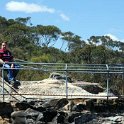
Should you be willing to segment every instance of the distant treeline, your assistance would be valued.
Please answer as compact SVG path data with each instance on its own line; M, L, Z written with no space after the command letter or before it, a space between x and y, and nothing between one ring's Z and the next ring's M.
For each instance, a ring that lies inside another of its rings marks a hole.
M57 27L53 25L43 26L45 25L38 25L34 26L31 22L31 18L29 17L25 18L7 19L4 17L0 17L0 42L4 41L4 40L8 41L9 46L16 59L20 59L26 61L42 63L63 63L84 64L123 64L124 62L124 42L120 41L116 41L112 39L108 36L92 36L86 41L81 39L83 39L83 38L71 32L72 31L63 32ZM69 75L73 78L79 79L81 80L93 82L100 83L105 86L106 84L106 75L100 74L89 74L73 73L69 73ZM19 78L22 80L40 80L44 78L48 77L48 73L41 72L35 71L31 71L21 70L20 73ZM123 82L124 78L124 74L111 74L109 79L110 85L110 86L113 90L117 90L121 93L123 93L124 88L124 84ZM60 48L55 48L55 44L60 44L60 41L62 44ZM64 43L66 46L65 50L63 50Z

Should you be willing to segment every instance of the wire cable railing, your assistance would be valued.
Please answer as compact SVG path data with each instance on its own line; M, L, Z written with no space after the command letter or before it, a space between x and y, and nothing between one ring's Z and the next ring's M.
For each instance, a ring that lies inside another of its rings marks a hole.
M76 72L91 73L116 73L120 74L118 73L123 74L124 72L124 64L76 64L60 63L41 63L25 62L15 62L15 63L20 65L20 68L18 69L28 70L26 69L33 70L39 70L48 72L52 71L65 72L65 71L72 72Z
M20 68L15 68L13 69L28 70L35 70L45 72L64 72L66 75L66 78L67 76L68 71L69 72L84 73L88 73L86 74L90 73L91 75L91 73L95 74L93 73L99 74L97 73L106 74L108 75L106 84L107 98L108 100L109 94L109 74L115 74L113 73L120 74L124 74L124 64L77 64L61 63L36 63L24 61L20 61L22 62L14 62L15 64L19 64L20 66ZM66 98L68 98L69 94L68 93L68 85L67 78L66 79L66 82L65 80L66 85L66 89L65 94L66 94ZM2 89L3 93L0 95L3 95L3 102L4 100L4 95L5 97L4 88L4 80L3 81L2 79ZM4 79L4 70L6 70L6 68L2 67L1 68L2 72L2 76L3 78ZM15 95L21 95L19 94L15 93L17 94ZM11 62L7 63L10 64L11 64Z

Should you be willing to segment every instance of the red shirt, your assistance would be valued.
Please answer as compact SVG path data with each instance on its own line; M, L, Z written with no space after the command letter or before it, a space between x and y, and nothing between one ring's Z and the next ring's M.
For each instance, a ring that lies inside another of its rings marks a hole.
M9 50L6 50L0 49L0 59L1 59L5 62L12 62L13 61L13 57L12 54Z

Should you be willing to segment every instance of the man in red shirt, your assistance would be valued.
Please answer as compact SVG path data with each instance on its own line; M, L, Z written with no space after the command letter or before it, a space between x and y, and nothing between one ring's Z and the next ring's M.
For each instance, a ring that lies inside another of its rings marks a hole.
M15 64L11 62L13 62L13 56L9 49L8 50L7 42L3 42L1 45L0 54L0 63L4 65L3 66L7 72L8 82L13 85L14 85L16 81L15 78L19 70L18 69L14 69L12 68L17 68L19 67Z

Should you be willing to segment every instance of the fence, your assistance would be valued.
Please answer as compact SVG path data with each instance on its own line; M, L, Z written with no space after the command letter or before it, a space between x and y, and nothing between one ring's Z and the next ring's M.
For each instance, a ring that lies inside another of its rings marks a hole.
M105 98L110 98L109 93L109 74L120 74L124 75L124 65L120 64L115 64L111 65L107 64L73 64L57 63L43 63L21 62L15 62L15 64L19 64L20 66L19 70L35 70L45 72L61 72L65 73L66 77L65 84L65 94L61 94L57 95L53 94L47 94L46 96L52 95L53 96L65 96L67 98L72 97L72 94L69 94L68 87L67 74L70 72L82 73L91 74L107 74L106 85L106 93ZM4 71L7 69L3 67L1 67L2 73L2 93L3 101L5 100L4 96L9 94L10 93L6 94L5 91L5 86L4 75ZM81 94L75 95L73 93L73 96L77 96L83 98L98 98L102 96L92 95L79 95ZM19 94L17 91L15 94L11 94L14 95L32 95L39 95L41 96L45 94L24 94L26 93ZM16 67L15 69L17 69ZM26 98L25 96L24 98Z

